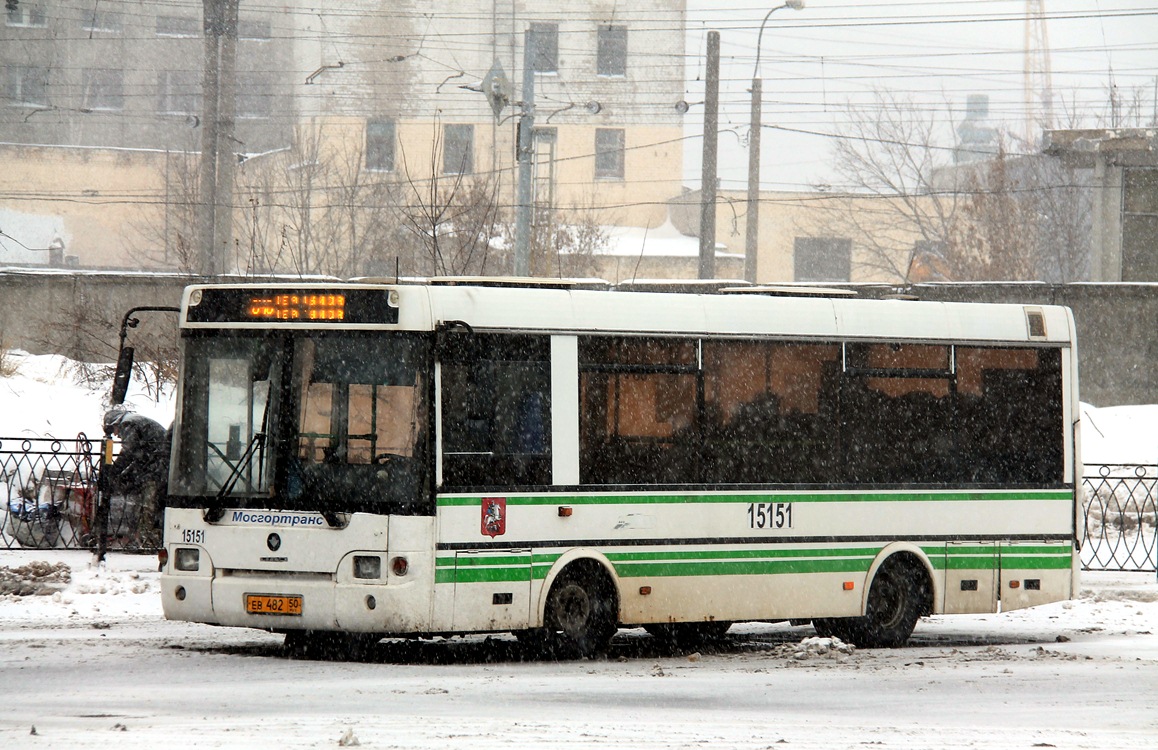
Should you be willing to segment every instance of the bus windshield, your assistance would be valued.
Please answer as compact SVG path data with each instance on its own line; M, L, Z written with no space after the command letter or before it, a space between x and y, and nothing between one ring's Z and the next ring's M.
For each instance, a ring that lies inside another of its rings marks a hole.
M171 493L182 503L346 512L416 513L429 503L427 488L428 343L416 335L335 333L262 334L195 336L186 338L181 403L175 438L175 463Z

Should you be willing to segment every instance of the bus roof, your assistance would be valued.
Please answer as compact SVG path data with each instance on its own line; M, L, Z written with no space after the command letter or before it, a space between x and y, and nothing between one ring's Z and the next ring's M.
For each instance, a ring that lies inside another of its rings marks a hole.
M1074 326L1071 311L1061 306L860 299L802 293L799 287L786 296L776 288L742 287L744 293L704 294L616 290L602 291L564 285L512 286L470 283L465 278L453 284L384 284L359 282L198 285L187 287L182 301L181 328L332 328L430 331L447 322L464 323L475 330L556 333L600 333L825 339L932 340L995 342L1072 342ZM389 316L314 320L286 313L282 318L245 315L244 302L270 299L281 294L296 298L312 295L350 295L380 306ZM200 303L203 294L216 298L234 298L236 313L205 315Z

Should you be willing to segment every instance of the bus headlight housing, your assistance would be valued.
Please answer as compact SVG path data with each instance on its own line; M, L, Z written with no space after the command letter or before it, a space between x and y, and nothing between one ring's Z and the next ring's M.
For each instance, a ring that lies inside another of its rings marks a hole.
M177 548L175 551L174 565L177 570L182 571L199 571L199 566L200 550L197 548Z
M353 559L353 574L356 579L381 579L381 558L378 556L368 556L356 555Z

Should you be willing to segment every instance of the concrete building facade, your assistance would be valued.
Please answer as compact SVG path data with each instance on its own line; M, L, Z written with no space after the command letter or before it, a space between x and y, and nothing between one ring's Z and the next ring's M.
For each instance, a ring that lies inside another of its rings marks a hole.
M322 9L291 0L278 7L241 5L237 49L237 117L232 143L240 159L293 148L303 127L326 133L329 150L356 154L366 179L408 185L420 193L431 181L490 180L506 210L515 206L516 142L522 111L525 32L532 32L537 51L530 59L535 96L534 201L537 208L587 211L598 223L658 227L666 217L666 200L679 192L682 173L682 116L674 106L683 98L685 0L642 0L626 8L611 0L584 0L577 9L542 0L404 0L388 4L357 0ZM0 263L29 262L24 248L45 248L57 238L65 244L64 256L80 266L176 267L189 233L173 240L173 217L197 198L189 173L188 158L200 149L201 82L204 54L201 1L103 0L97 5L79 0L22 0L0 26L0 230L19 241L0 239ZM498 87L505 107L483 95L482 83ZM237 202L235 216L250 208Z

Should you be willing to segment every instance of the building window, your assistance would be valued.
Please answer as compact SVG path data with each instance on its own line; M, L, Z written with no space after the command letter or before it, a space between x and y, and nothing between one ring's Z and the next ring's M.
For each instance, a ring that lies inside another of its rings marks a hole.
M550 23L530 23L532 50L532 69L537 73L558 73L559 32L558 24Z
M43 10L36 5L29 4L26 0L22 0L14 6L7 5L6 25L12 27L34 27L41 28L47 26L46 17Z
M597 54L596 71L598 76L625 76L627 67L627 28L622 26L599 25L597 35Z
M395 167L395 154L396 134L394 121L389 119L379 119L367 121L366 132L365 159L367 169L379 171L393 171Z
M272 84L268 79L262 77L239 81L237 92L236 109L238 118L249 119L265 119L270 117L272 109Z
M83 71L82 84L83 88L82 97L83 107L90 110L111 111L118 111L123 109L124 103L123 80L123 71L119 69L87 69Z
M83 31L117 34L123 32L123 20L120 13L94 10L85 12L81 22L81 27Z
M625 176L625 129L613 128L598 128L595 132L595 178L602 180L622 180Z
M201 36L201 22L197 17L174 16L158 16L156 22L156 32L157 36L184 38L195 38Z
M158 108L159 113L183 115L195 114L200 111L200 103L201 85L199 75L190 71L183 70L179 71L163 71L158 74L158 91L159 95Z
M14 107L48 107L47 82L47 69L37 67L19 66L14 66L7 69L5 96L8 105Z
M238 23L238 37L240 40L265 42L270 40L271 36L271 25L269 19L251 20L240 20Z
M850 281L851 265L851 240L847 238L815 237L796 237L794 244L794 281L827 282Z
M473 154L474 126L467 124L449 124L444 126L443 147L443 174L473 174Z
M1124 170L1123 181L1122 228L1121 252L1122 256L1122 281L1158 281L1158 258L1154 254L1155 240L1158 235L1158 169L1148 168L1129 168Z

